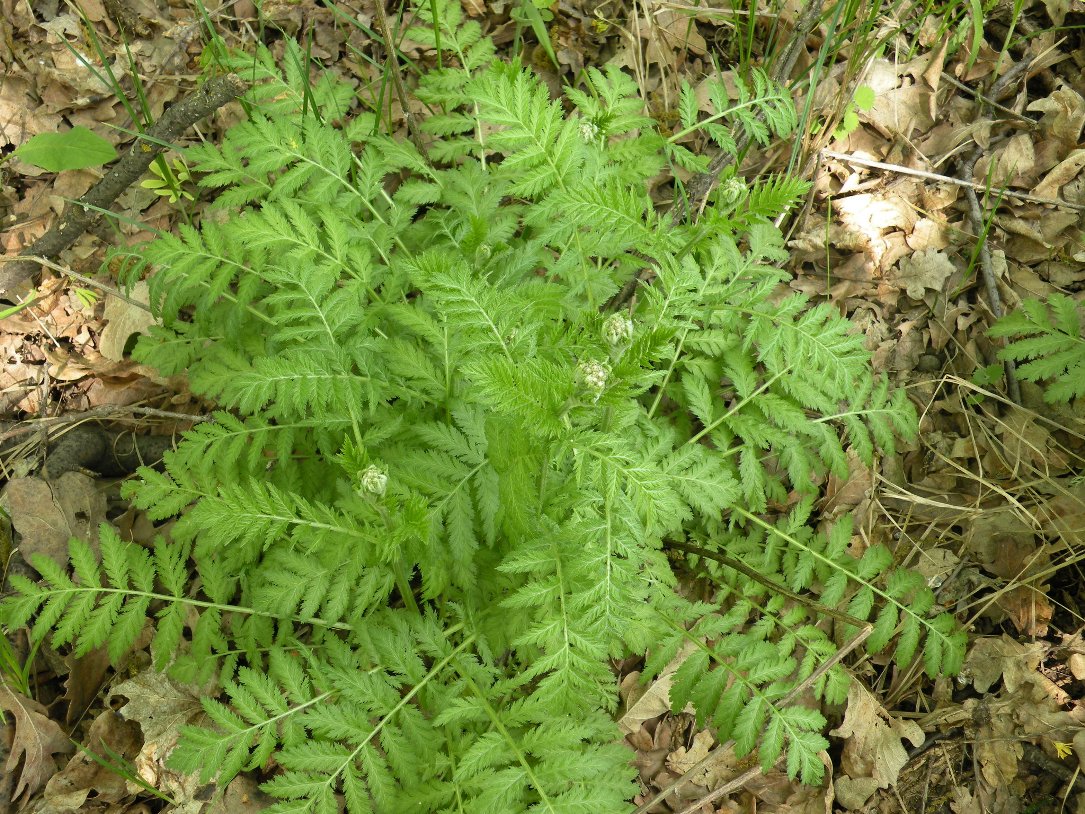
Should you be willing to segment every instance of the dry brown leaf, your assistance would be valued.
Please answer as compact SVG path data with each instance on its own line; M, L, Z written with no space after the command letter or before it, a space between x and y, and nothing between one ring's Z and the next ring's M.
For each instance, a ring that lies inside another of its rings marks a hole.
M687 50L695 54L706 54L707 44L688 15L670 9L661 9L650 16L654 31L667 49L673 52L682 52ZM656 37L651 37L646 54L649 62L667 62L672 65L675 61L673 55L668 55L655 44Z
M36 477L16 478L8 482L0 495L0 502L11 516L13 525L21 536L20 553L29 564L30 555L37 553L46 554L63 567L68 563L68 542L71 537L78 537L96 547L99 524L105 520L107 504L105 494L98 489L95 480L78 472L67 472L54 482L48 482Z
M92 792L96 802L118 803L134 796L140 789L134 784L130 784L119 773L103 766L80 749L64 768L50 779L45 790L44 797L55 813L80 810ZM86 747L108 761L110 750L129 762L138 754L142 740L138 725L124 719L110 708L99 714L90 727L86 737Z
M849 450L847 456L848 474L844 479L831 472L827 481L823 513L828 517L836 517L846 512L850 512L869 498L874 482L872 470L866 466L854 450ZM856 524L862 526L861 520Z
M1017 630L1033 638L1046 636L1049 624L1054 614L1054 609L1046 595L1047 585L1035 587L1028 585L1019 585L999 594L995 602L996 606L1007 615Z
M1002 677L1006 691L1012 693L1027 682L1043 658L1046 648L1042 643L1025 644L1017 642L1004 634L1000 637L982 637L977 639L967 655L961 675L970 679L977 692L986 693Z
M1027 579L1031 575L1044 572L1050 559L1048 551L1038 543L1035 529L1007 508L988 510L973 521L968 549L987 572L1007 581Z
M1029 705L1027 697L1010 701L1000 697L993 703L988 699L968 699L963 706L971 715L972 719L984 722L978 730L974 748L983 781L994 789L1006 789L1017 779L1019 762L1024 752L1014 713L1013 703L1025 709Z
M737 761L732 748L722 749L713 754L715 740L710 731L702 730L695 734L689 748L681 746L666 757L666 766L672 771L681 776L689 775L688 781L707 789L716 788L728 779L734 776ZM711 759L694 771L694 767L711 754Z
M1047 174L1031 191L1031 195L1051 199L1057 199L1061 188L1075 178L1085 166L1085 149L1076 149L1052 169Z
M110 700L121 695L129 700L117 710L127 719L136 721L140 725L146 744L153 742L168 751L176 744L180 727L190 723L202 713L202 706L192 691L162 673L146 670L113 687L110 693Z
M142 779L178 802L178 806L170 810L179 814L196 814L204 809L205 803L197 798L204 787L199 781L198 773L187 775L168 769L165 765L166 758L176 745L182 726L193 723L204 713L198 698L189 689L158 672L146 670L112 688L109 701L120 695L129 700L117 710L126 720L138 722L143 736L143 745L134 761L137 772Z
M946 253L935 250L921 250L908 257L902 258L895 268L890 271L889 279L892 284L904 289L912 300L922 300L925 291L929 289L938 291L944 288L946 280L957 271Z
M1026 187L1035 183L1036 163L1036 155L1032 139L1027 134L1018 134L1007 141L1005 145L992 152L990 160L994 165L993 175L991 181L996 185L1008 185ZM977 176L987 178L987 162L977 162L975 171Z
M216 797L202 814L254 814L272 806L276 801L260 789L256 781L244 775L240 775L231 781L221 799Z
M619 726L627 735L639 730L643 723L670 711L669 691L675 672L696 648L694 644L686 643L650 685L644 687L639 683L640 673L630 674L623 683L623 699L628 709L619 721ZM686 711L692 712L692 705L687 705Z
M100 335L98 345L101 355L110 361L119 362L124 359L125 346L132 335L143 332L157 321L148 309L116 297L108 297L105 305L104 314L105 326ZM147 281L139 281L129 294L130 298L145 305L150 301Z
M1040 126L1049 132L1053 136L1064 141L1068 144L1077 144L1085 121L1085 99L1073 88L1064 84L1048 96L1034 101L1027 106L1026 110L1043 112L1043 116L1040 121Z
M912 72L908 65L898 66L886 60L878 60L872 67L866 82L875 92L875 101L871 110L860 113L860 119L871 125L883 136L898 137L902 135L910 137L917 131L924 134L933 126L934 120L930 112L932 91L924 85L910 84L911 79L902 79L903 74ZM928 58L916 60L915 73L921 75L927 66Z
M8 773L18 773L18 779L13 792L14 799L35 794L57 770L53 755L71 752L73 747L65 733L58 724L49 718L45 707L0 683L0 710L5 710L13 716L15 725L14 738L5 768Z
M934 548L920 551L918 559L912 567L925 577L929 586L936 589L940 587L948 576L955 571L961 559L953 552L944 548Z
M100 647L79 658L72 655L65 656L64 660L68 667L68 676L64 684L66 693L60 700L68 704L64 722L70 726L83 716L97 697L104 683L106 673L110 665L107 648Z
M846 776L838 775L835 780L838 801L846 808L860 808L876 790L896 784L901 770L908 761L908 754L901 741L907 739L914 746L920 746L926 738L922 729L915 721L897 719L888 713L871 693L857 681L853 681L850 689L843 723L829 734L846 740L841 757L841 768Z

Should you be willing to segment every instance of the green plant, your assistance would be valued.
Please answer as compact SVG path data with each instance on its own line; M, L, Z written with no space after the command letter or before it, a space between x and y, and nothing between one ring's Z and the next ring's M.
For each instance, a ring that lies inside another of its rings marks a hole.
M561 71L562 67L555 52L547 24L554 20L554 15L550 8L552 4L549 0L518 0L510 9L510 17L516 24L516 37L518 42L524 28L530 27L541 47L556 70Z
M689 699L720 734L771 767L786 748L788 771L812 782L821 776L824 720L816 708L779 702L838 651L814 610L787 598L803 592L872 626L871 650L894 646L901 664L921 650L930 674L958 668L964 639L919 576L896 567L883 547L852 555L848 522L819 534L808 523L821 476L847 474L847 445L867 461L915 429L915 415L902 395L871 375L862 339L834 309L781 293L783 238L769 219L802 195L806 184L782 178L744 184L734 177L698 221L675 226L654 207L647 185L679 155L641 110L633 81L618 69L589 70L587 87L568 92L569 114L520 66L492 63L493 47L451 2L420 3L413 41L442 43L443 67L423 77L418 91L435 113L421 128L437 137L424 158L413 145L375 134L373 115L349 116L353 90L329 77L291 76L299 49L288 45L285 76L266 51L238 61L255 80L252 117L228 131L221 145L189 148L185 159L222 212L127 253L126 283L147 274L158 325L139 341L134 355L170 375L187 370L192 390L225 408L186 435L159 471L144 467L127 494L155 520L179 517L151 552L102 529L100 565L88 545L72 543L72 572L36 557L43 584L14 576L18 594L3 604L4 622L82 652L106 643L117 661L154 617L153 662L178 678L221 688L223 700L205 700L205 724L185 729L172 765L224 782L241 770L277 766L263 788L280 800L273 812L346 811L617 812L629 810L635 772L611 716L617 700L610 659L649 652L646 677L661 670L687 644L695 649L675 678L675 706ZM745 128L762 143L795 125L769 87L704 120ZM686 560L717 580L711 601L691 601L678 591L667 542L701 550ZM842 702L848 677L838 664L812 684L815 698ZM619 311L602 307L646 268L653 275ZM757 582L707 556L715 551L766 577ZM765 107L767 126L747 113Z
M117 153L112 144L86 127L76 126L67 131L59 133L42 133L34 136L14 150L12 154L26 162L51 172L56 172L100 166L117 158Z
M837 139L842 139L857 129L859 125L859 112L869 112L873 108L875 101L875 95L873 89L865 85L860 85L856 89L851 101L846 107L841 122L834 130L833 137Z
M150 171L154 177L146 179L140 183L141 188L152 190L155 194L168 198L170 203L176 203L183 198L192 202L194 196L182 186L192 180L188 168L182 159L176 158L171 165L165 161L155 163L151 165Z
M999 353L999 359L1017 361L1016 373L1019 378L1030 382L1049 381L1044 391L1044 399L1049 402L1066 402L1085 394L1085 344L1079 303L1066 295L1052 294L1046 303L1035 298L1022 301L1020 309L1007 315L994 324L988 332L995 338L1014 338Z

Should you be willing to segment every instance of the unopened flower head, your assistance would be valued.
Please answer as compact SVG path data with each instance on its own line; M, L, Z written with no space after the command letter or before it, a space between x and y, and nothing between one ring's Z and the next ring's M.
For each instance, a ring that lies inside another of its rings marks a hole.
M629 343L633 335L633 322L627 317L618 313L610 315L603 325L603 335L606 342L613 347L620 347Z
M597 401L606 387L610 372L609 368L605 363L593 360L579 362L577 370L579 383L588 391L593 394L593 401Z
M721 203L728 204L735 204L744 196L747 190L745 183L740 178L732 177L723 182L719 189L719 196Z
M380 497L384 495L387 487L388 475L375 465L371 465L361 473L360 477L361 493Z
M579 134L583 141L590 144L597 142L601 134L599 126L594 122L585 118L579 125Z

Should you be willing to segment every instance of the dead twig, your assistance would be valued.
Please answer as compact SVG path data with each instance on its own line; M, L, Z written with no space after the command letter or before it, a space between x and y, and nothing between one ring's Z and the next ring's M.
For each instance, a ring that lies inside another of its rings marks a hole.
M945 183L972 190L986 192L987 188L983 185L973 182L969 178L957 177L921 170L901 165L877 161L824 149L819 152L822 157L846 162L858 166L906 175L932 181ZM1085 213L1085 205L1076 204L1056 199L1040 197L1007 189L1002 191L1002 196L1028 202L1053 206Z
M86 195L67 205L61 217L47 232L20 252L20 259L0 266L0 294L5 294L37 272L40 264L30 256L53 258L70 246L86 231L95 227L115 200L148 169L152 161L194 124L237 97L247 89L247 84L238 75L228 74L209 81L184 100L170 107L146 133L139 136L126 153Z

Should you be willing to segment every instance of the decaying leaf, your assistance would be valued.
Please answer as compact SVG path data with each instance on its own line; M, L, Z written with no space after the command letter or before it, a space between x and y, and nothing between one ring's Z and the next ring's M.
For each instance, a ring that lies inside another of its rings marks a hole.
M844 721L831 735L846 739L841 760L841 768L846 776L840 775L835 780L838 802L846 808L860 808L878 788L887 788L897 782L901 770L908 761L907 751L902 742L905 738L914 746L920 746L925 738L922 728L915 722L894 718L865 687L855 680L849 691Z
M99 350L106 359L118 362L124 358L125 346L131 336L142 332L156 321L148 309L116 297L109 297L106 302L104 317L107 323L99 338ZM132 290L131 299L138 303L147 303L149 299L148 284L140 280Z
M956 270L949 258L944 252L935 250L920 250L909 256L902 258L891 277L893 283L905 289L909 297L915 300L921 300L926 290L942 290L947 280Z
M13 716L15 725L14 738L5 768L6 772L19 775L13 793L15 799L37 793L56 771L53 755L71 752L73 746L59 725L48 717L45 707L0 683L0 708Z
M75 754L64 768L50 779L45 790L45 799L56 812L80 810L92 793L98 802L118 803L134 796L141 790L137 785L126 780L122 774L102 764L118 759L129 762L138 752L142 741L138 725L125 720L110 708L99 714L91 725L86 737L85 747L99 756L100 760L95 760L82 750Z
M48 482L37 477L17 478L7 483L0 498L21 538L19 551L27 562L33 553L41 553L51 557L59 564L66 567L68 560L68 540L74 536L96 545L98 525L105 519L106 498L92 478L77 472L67 472L54 482Z

